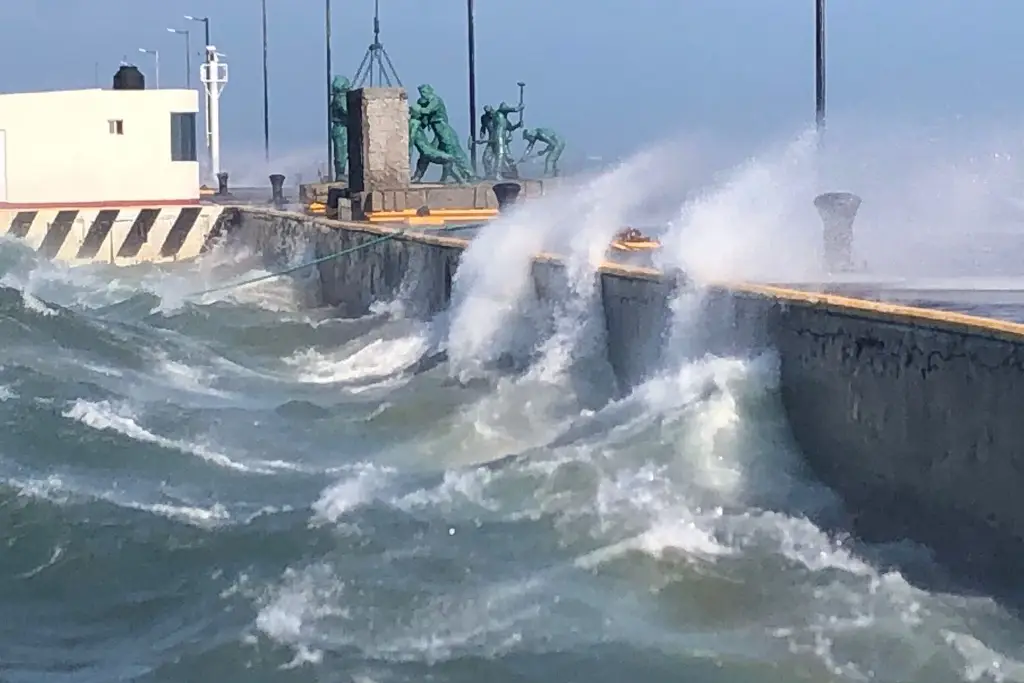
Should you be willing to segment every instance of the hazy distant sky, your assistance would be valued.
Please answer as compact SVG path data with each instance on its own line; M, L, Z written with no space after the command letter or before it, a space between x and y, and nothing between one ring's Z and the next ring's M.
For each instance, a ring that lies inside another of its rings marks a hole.
M527 124L551 126L569 136L571 154L611 157L627 153L646 141L687 128L752 142L787 133L813 120L813 0L476 0L479 104L517 98L516 80L527 81ZM953 116L1013 119L1024 105L1024 3L1020 0L829 0L829 115L884 112L906 120ZM185 13L211 16L213 41L227 56L232 75L222 100L225 156L262 152L262 86L259 0L2 0L0 10L0 91L19 91L94 86L96 62L105 88L124 55L152 77L152 57L138 53L139 47L160 49L162 86L184 86L184 41L166 28L191 28L195 53L202 45L202 25L182 20ZM324 0L268 0L273 155L317 154L324 138ZM468 134L465 0L381 0L383 41L406 87L430 81L444 97L460 136ZM352 76L371 39L372 0L334 0L334 69Z

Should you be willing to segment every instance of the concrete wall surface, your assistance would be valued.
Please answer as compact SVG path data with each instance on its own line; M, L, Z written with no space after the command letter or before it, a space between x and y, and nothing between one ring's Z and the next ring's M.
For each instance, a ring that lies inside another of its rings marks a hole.
M770 344L779 354L783 403L796 440L818 476L838 491L861 516L861 528L872 536L892 538L907 535L925 543L967 569L990 575L1024 563L1024 422L1019 416L1024 400L1024 325L937 311L766 287L746 287L730 292L737 323L760 319L761 342Z
M712 352L751 353L772 346L780 358L783 401L795 438L819 476L845 498L871 535L893 538L910 537L956 555L957 561L1002 568L1024 566L1024 420L1017 415L1024 402L1024 325L787 289L738 284L712 286L701 298L700 320ZM350 315L363 315L374 301L400 296L427 315L443 309L450 299L452 279L466 241L442 235L405 235L319 265L322 302ZM610 265L602 269L599 289L606 330L608 359L623 389L631 388L653 370L661 357L677 281L654 270ZM231 234L274 260L295 240L311 241L319 257L392 234L392 229L261 210L237 209ZM539 258L534 270L538 293L543 291L543 270L559 267L556 257Z

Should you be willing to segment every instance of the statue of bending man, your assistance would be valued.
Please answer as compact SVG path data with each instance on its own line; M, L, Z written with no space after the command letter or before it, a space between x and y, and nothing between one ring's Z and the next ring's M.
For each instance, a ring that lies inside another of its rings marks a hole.
M522 158L524 160L529 157L535 146L539 142L545 144L545 148L535 153L535 157L545 156L544 176L555 177L559 176L558 161L565 147L565 143L557 133L551 129L538 127L533 129L523 129L523 138L528 144Z

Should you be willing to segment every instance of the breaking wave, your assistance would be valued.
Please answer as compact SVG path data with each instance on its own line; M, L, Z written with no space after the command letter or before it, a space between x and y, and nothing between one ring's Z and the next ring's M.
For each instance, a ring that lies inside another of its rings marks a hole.
M759 216L762 238L797 216L756 200L760 186L785 184L779 174L801 173L807 141L797 141L774 163L750 163L708 187L656 149L487 226L462 257L450 310L428 321L404 317L402 306L384 302L364 319L345 320L306 305L308 281L283 278L196 299L187 293L260 271L252 254L219 251L177 268L70 268L40 262L15 242L0 242L0 421L0 518L7 542L0 556L0 604L9 618L0 629L0 671L11 680L356 680L360 681L677 680L681 674L701 680L1024 681L1024 627L993 600L923 590L893 567L933 567L926 549L907 544L871 547L845 536L842 504L807 471L791 440L778 397L778 360L772 355L723 357L708 353L699 287L673 301L669 352L643 383L623 393L608 363L595 274L611 235L648 205L676 202L664 234L668 261L704 277L718 277L754 258L747 241L722 227ZM537 287L530 257L544 251L564 254L566 267ZM785 267L798 270L813 259L793 253ZM440 350L448 361L426 367L419 362Z

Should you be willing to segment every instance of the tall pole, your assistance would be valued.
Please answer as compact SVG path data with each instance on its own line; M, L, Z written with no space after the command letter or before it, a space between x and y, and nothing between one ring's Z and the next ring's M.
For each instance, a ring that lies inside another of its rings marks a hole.
M155 88L160 89L160 80L159 57L159 51L154 49L139 48L139 52L154 56L155 64Z
M325 26L326 78L327 82L326 86L327 104L327 158L328 160L327 177L330 182L337 180L334 176L334 167L333 148L331 136L331 92L332 70L331 47L331 0L325 0Z
M825 50L825 0L816 0L816 12L815 16L816 32L816 126L819 133L823 132L825 127L826 109Z
M470 138L472 142L471 157L472 169L476 174L477 166L477 145L475 144L477 139L476 86L475 43L475 31L474 0L467 0L467 20L468 64L468 86Z
M186 54L186 87L190 90L192 89L191 80L191 55L190 32L186 30L185 32Z
M206 98L206 105L204 109L206 121L206 133L209 161L212 175L216 183L216 175L219 171L219 151L215 156L214 147L214 140L213 125L211 115L211 110L213 106L213 99L209 89L207 89ZM205 42L204 51L205 58L208 65L211 59L211 52L205 48L211 45L210 28L210 22L208 16L201 19L204 25L204 38ZM216 165L218 167L216 171L213 170Z
M212 169L214 163L212 145L211 116L210 118L211 98L210 88L206 88L206 93L204 110L205 120L205 136L209 162ZM189 21L200 22L204 24L204 40L205 38L204 53L207 65L210 59L210 52L206 49L211 43L210 21L208 17L199 17L185 14L184 18ZM208 70L208 66L203 68Z
M266 0L262 0L261 4L262 14L262 36L263 58L263 98L265 159L268 163L270 159L270 146L269 148L270 132L268 77L268 54L267 31L267 13Z
M191 58L190 31L181 29L167 28L168 32L184 36L185 40L185 48L186 83L187 89L191 89Z

